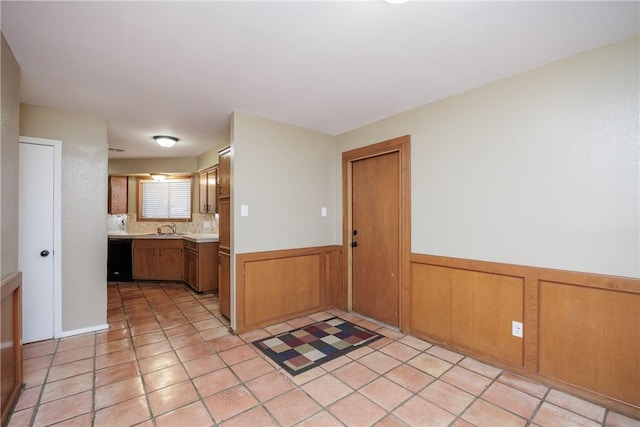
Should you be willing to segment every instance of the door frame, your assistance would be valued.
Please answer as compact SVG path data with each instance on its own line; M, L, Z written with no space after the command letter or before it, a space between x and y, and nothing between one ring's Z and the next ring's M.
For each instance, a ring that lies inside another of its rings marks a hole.
M409 287L410 275L411 227L410 158L410 134L341 153L342 155L342 220L344 264L343 271L346 282L346 292L347 310L352 311L352 250L351 244L352 226L352 183L352 163L357 161L398 151L400 160L400 185L399 236L399 264L400 268L399 293L399 324L400 330L404 330L409 324L410 308Z
M54 338L58 338L62 336L62 293L61 266L62 262L61 237L61 223L62 219L61 210L61 179L62 157L62 141L40 138L20 136L18 142L40 145L51 146L54 150L54 178L53 188L54 194L53 217L53 315L54 329L53 327ZM19 236L19 242L22 236Z

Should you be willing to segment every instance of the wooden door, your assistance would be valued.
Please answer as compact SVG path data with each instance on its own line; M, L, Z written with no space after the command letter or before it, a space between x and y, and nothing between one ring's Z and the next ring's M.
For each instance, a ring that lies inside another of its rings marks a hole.
M358 160L352 163L352 310L361 314L394 326L399 326L400 285L400 155L397 151Z

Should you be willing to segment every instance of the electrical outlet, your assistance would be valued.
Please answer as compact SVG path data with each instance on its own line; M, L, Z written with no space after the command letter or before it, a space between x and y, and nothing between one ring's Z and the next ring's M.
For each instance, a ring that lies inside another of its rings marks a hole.
M512 335L518 337L522 338L523 336L523 324L522 322L512 321Z

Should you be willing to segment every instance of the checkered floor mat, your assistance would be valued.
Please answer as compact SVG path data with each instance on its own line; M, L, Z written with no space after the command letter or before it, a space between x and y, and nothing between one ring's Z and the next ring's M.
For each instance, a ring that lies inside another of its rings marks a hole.
M253 342L254 345L292 375L297 375L319 365L381 338L383 336L337 317L330 319L287 332Z

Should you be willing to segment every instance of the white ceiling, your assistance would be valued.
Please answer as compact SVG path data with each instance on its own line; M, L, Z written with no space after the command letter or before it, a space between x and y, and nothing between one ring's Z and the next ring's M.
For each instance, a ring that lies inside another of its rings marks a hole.
M110 158L170 157L196 156L228 139L230 114L236 110L332 134L338 134L415 107L584 51L631 37L639 33L640 2L410 2L399 6L382 2L55 2L1 1L1 28L21 67L21 102L95 114L108 119L110 147L127 150ZM160 149L150 138L157 133L178 136L181 140L173 149Z

